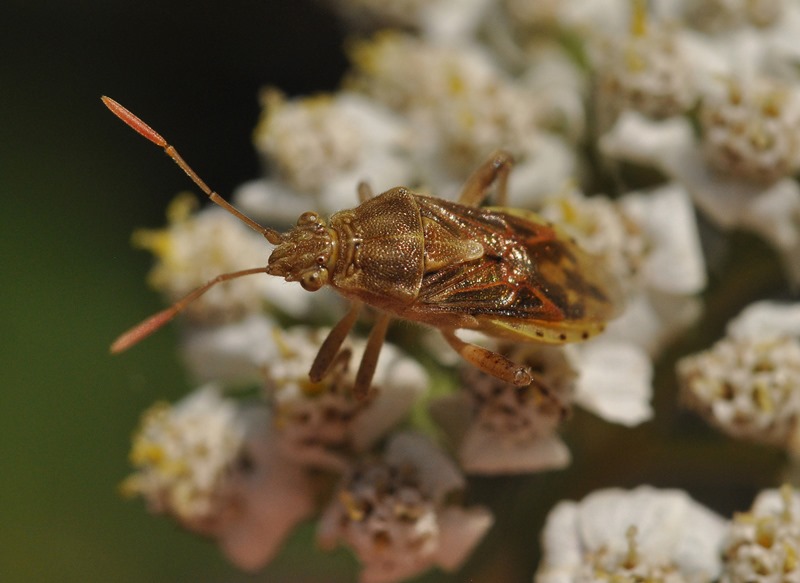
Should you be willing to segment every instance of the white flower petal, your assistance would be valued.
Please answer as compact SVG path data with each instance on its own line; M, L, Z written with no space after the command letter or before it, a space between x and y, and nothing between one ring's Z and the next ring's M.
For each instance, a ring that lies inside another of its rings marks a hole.
M800 565L797 560L800 549L800 496L797 491L785 484L780 490L766 490L759 493L750 511L736 514L730 528L724 551L725 561L725 569L720 583L734 583L778 581L796 581L800 575Z
M706 351L685 357L678 362L677 367L684 404L697 412L708 421L732 436L785 447L793 452L797 444L797 420L800 409L800 396L796 389L800 379L800 341L796 308L763 302L751 306L729 324L728 335Z
M520 75L520 83L536 92L542 97L543 121L547 127L565 135L573 143L585 135L586 125L586 113L584 105L588 84L584 71L560 48L545 45L538 50L532 59L526 59L525 66L529 67Z
M800 337L800 303L781 303L769 301L760 301L752 304L747 307L734 319L728 325L727 330L729 335L735 338L743 339L750 338L784 336Z
M207 384L171 407L161 406L153 409L143 418L142 427L135 439L132 455L139 470L122 485L125 491L144 496L153 511L170 514L189 530L214 538L231 561L241 568L251 570L261 567L273 557L291 528L313 510L314 498L307 478L300 468L277 456L266 410L259 407L244 408L232 399L224 398L214 386Z
M276 175L273 179L244 189L236 197L247 210L268 221L280 220L292 225L303 211L313 211L326 215L358 206L357 186L360 181L368 181L377 194L389 188L412 182L415 177L410 160L411 136L407 121L380 104L361 95L344 91L328 96L318 96L288 100L277 91L265 91L265 112L256 133L256 145Z
M261 288L263 298L272 307L294 318L312 320L326 320L330 318L332 313L336 313L344 303L335 291L328 287L312 292L308 292L302 289L297 282L288 282L276 276L267 276Z
M487 7L491 4L491 0L437 0L422 3L420 14L421 27L426 36L439 42L454 42L471 34L480 24Z
M701 291L706 285L705 267L698 233L691 201L685 189L675 183L653 191L647 195L628 195L621 200L622 208L645 230L651 249L642 270L648 285L664 292L678 294L692 294Z
M751 181L712 168L707 156L695 139L687 119L672 119L662 122L653 122L638 114L625 112L611 130L601 138L600 148L607 156L656 167L684 186L698 207L712 220L725 230L740 226L753 230L768 240L780 251L788 273L794 281L800 281L800 188L794 179L779 179L772 185L755 180ZM778 172L798 157L796 148L788 137L795 135L796 102L788 99L779 120L758 118L749 125L756 126L770 124L781 127L771 129L772 134L780 130L780 137L772 137L776 151L760 150L738 134L743 123L736 111L729 112L726 125L708 127L707 132L710 140L720 132L721 156L733 156L733 167L752 168L752 172L769 172L773 161L778 177L785 175ZM742 156L741 148L753 153L751 162L739 162L737 156ZM785 91L787 95L796 96L791 87ZM774 95L783 95L780 89L772 89ZM738 155L728 154L731 147ZM717 119L709 113L709 119Z
M628 547L626 532L631 524L635 524L638 532L637 543L643 554L662 560L672 551L674 544L680 540L682 523L685 518L686 506L689 501L685 493L674 491L659 492L649 487L640 487L630 493L620 489L610 489L592 493L581 502L581 514L578 529L585 546L590 549L596 549L606 545L612 552L624 553Z
M352 340L344 346L350 352L349 361L339 361L320 383L310 383L308 373L326 334L326 330L296 327L276 332L274 341L281 352L265 368L268 396L275 401L280 439L285 451L299 463L340 470L348 454L363 452L407 416L419 396L427 390L429 380L425 370L416 362L388 343L383 345L373 379L373 392L366 401L357 401L352 392L357 368L366 346L366 341Z
M452 460L432 444L430 440L423 436L407 432L394 435L386 451L385 458L388 463L397 465L410 464L417 468L421 482L431 494L435 500L440 501L446 494L465 487L465 480L456 467Z
M594 34L614 36L624 34L628 31L630 19L630 3L623 0L569 0L565 2L563 0L559 3L560 20L564 26L576 28L580 32L590 36Z
M429 379L423 368L416 362L401 353L397 348L390 344L383 344L373 382L378 391L377 396L363 412L354 421L352 429L352 441L355 451L364 451L389 430L407 416L416 401L428 388ZM360 362L361 351L354 354L354 362Z
M460 465L467 473L482 474L510 474L541 471L565 467L571 459L568 449L556 433L570 407L574 381L577 375L561 347L532 344L498 346L490 343L492 347L508 358L535 371L536 381L527 387L516 387L465 364L460 376L461 391L434 400L429 406L431 414L457 449Z
M633 344L652 356L657 355L666 345L698 319L702 313L702 304L699 299L693 296L675 295L651 290L647 293L639 293L628 299L621 316L610 322L602 337L604 341Z
M579 371L574 402L607 420L631 426L644 422L652 416L650 401L652 394L652 365L646 353L634 345L608 342L601 339L568 347L575 367Z
M542 541L543 559L535 578L535 583L573 583L575 570L583 558L584 546L579 536L576 536L576 526L579 520L580 512L580 503L569 501L561 501L550 512L547 517L547 522L541 535Z
M789 514L796 519L800 519L800 493L796 490L789 489L792 491L789 494L782 489L772 489L762 490L756 497L750 510L755 514L764 516L768 515L775 516L780 516L789 510Z
M750 201L746 213L742 218L743 225L751 229L772 243L780 253L788 275L796 285L800 282L800 185L793 179L786 179L778 182Z
M523 158L515 164L509 177L508 196L510 206L514 206L528 208L532 207L544 197L564 189L564 187L574 180L578 170L575 152L563 139L546 132L540 132L530 141L529 150L523 154Z
M439 514L440 536L439 548L437 552L436 563L443 569L447 571L453 571L461 565L480 541L494 522L491 512L484 508L476 507L470 508L448 507Z
M140 229L135 232L133 238L135 245L152 251L158 259L148 277L150 284L166 295L169 301L176 301L220 274L263 266L269 249L265 240L221 208L210 206L194 214L195 200L189 195L180 195L171 204L167 212L170 220L167 228L159 230ZM182 313L195 322L216 323L239 319L244 314L258 311L262 307L261 290L266 280L260 273L215 285L189 304Z
M570 450L558 435L545 435L531 441L511 443L495 433L484 430L480 427L473 426L467 433L459 449L459 456L463 470L469 474L482 474L486 475L528 473L559 469L568 466L571 460Z
M200 381L214 381L234 384L250 382L259 382L262 378L264 365L276 355L273 331L276 324L267 315L253 314L241 321L217 327L191 327L186 331L180 347L182 357L184 364L194 378Z
M299 216L304 212L317 209L310 208L316 205L312 198L299 195L287 185L279 180L272 178L263 178L244 183L235 189L232 198L235 205L249 216L266 224L287 227L295 224Z
M627 111L622 113L612 128L599 140L599 147L602 153L610 158L619 159L655 167L666 171L678 168L685 162L685 153L694 143L694 134L691 126L687 119L675 117L660 121L653 121L638 113L631 111Z
M251 469L248 473L239 473L229 488L229 495L237 500L234 516L225 521L216 536L219 543L228 558L241 569L252 571L260 568L270 561L279 550L286 536L297 523L306 518L314 511L314 494L309 481L301 468L280 457L275 446L275 437L264 430L249 437L248 441Z
M173 405L158 403L143 414L140 426L134 436L130 457L137 470L121 485L124 493L143 496L152 512L171 514L187 528L201 532L207 531L206 523L216 520L222 506L220 492L226 481L227 472L235 463L243 444L246 428L240 409L234 401L223 397L217 387L209 384L196 390Z

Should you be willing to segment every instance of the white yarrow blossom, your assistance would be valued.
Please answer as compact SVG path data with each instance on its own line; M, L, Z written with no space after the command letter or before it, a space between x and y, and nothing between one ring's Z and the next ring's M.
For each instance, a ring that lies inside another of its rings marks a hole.
M610 489L596 491L580 502L565 501L558 504L549 514L542 534L543 558L535 577L536 583L586 583L608 581L655 581L661 583L706 583L717 579L721 568L719 555L727 524L722 518L693 500L681 490L658 490L644 485L633 490Z
M376 194L393 187L412 183L415 177L409 158L409 149L413 146L409 129L405 121L384 107L358 94L347 92L288 100L276 90L266 90L263 99L264 112L255 133L255 146L263 157L269 173L269 178L247 184L238 190L233 199L242 209L267 222L286 225L294 223L303 212L313 211L326 215L358 205L357 186L362 181L367 182Z
M729 323L727 336L706 351L683 358L676 366L682 386L682 395L687 406L697 412L710 423L732 436L786 447L794 455L800 455L800 393L796 390L800 383L800 306L760 302L749 307L739 316Z
M360 402L352 393L356 371L365 347L365 341L355 341L341 352L331 372L319 384L309 381L308 372L327 331L299 327L273 331L279 353L265 368L267 399L273 405L275 430L279 445L285 456L300 464L342 470L350 456L364 451L407 416L415 402L427 389L428 375L419 364L388 343L383 345L373 379L369 398Z
M795 282L800 281L800 185L787 174L794 171L800 151L795 144L798 128L797 106L799 92L795 89L773 98L763 98L773 103L759 102L757 107L748 109L734 97L729 106L706 109L705 142L696 139L690 120L676 117L663 121L652 121L635 112L628 111L622 114L613 128L600 139L600 150L610 158L655 167L688 191L697 207L722 229L743 228L756 232L772 244L781 255L787 272Z
M403 581L435 566L451 572L460 566L494 521L489 511L481 507L464 508L448 501L448 497L465 488L465 482L452 462L427 439L415 434L404 433L393 436L382 459L363 462L347 472L334 499L321 518L317 538L324 548L331 548L340 542L352 548L363 566L359 580L363 583L387 583Z
M143 414L140 427L134 437L130 458L137 471L122 484L123 491L129 494L144 496L152 512L173 514L180 522L190 525L200 523L219 511L217 497L227 473L235 463L244 443L245 429L236 402L224 399L216 388L209 385L197 390L173 406L163 403L156 404Z
M795 86L764 79L746 79L731 78L716 86L705 95L700 114L704 152L710 165L724 175L758 184L769 185L785 177L793 175L800 167L800 90Z
M596 50L592 51L595 62L594 70L597 78L595 86L595 103L600 131L605 131L621 111L637 111L651 118L660 119L682 114L691 108L697 98L697 85L682 37L674 27L666 27L648 22L645 14L638 11L632 18L630 35L619 38L615 35L596 43ZM639 1L638 5L641 9L645 4Z
M531 190L540 193L557 188L576 172L575 153L560 136L544 130L553 114L552 104L539 96L540 91L517 82L501 69L491 55L476 44L451 45L432 42L396 33L381 33L371 40L359 43L351 51L354 69L351 79L351 86L406 116L414 132L413 148L422 183L437 196L447 198L456 191L465 177L483 162L495 150L502 148L515 155L516 166L509 183L510 199L515 201L515 192Z
M800 580L800 509L800 494L788 485L778 490L764 490L757 496L750 511L735 515L726 538L724 550L724 568L720 583L765 583L794 582Z
M171 515L185 528L216 540L230 560L243 569L253 569L265 564L277 551L291 528L313 510L313 499L307 479L298 468L278 457L270 443L266 413L254 407L247 409L230 399L224 398L213 385L205 385L171 407L164 403L155 405L143 415L141 425L133 440L131 459L136 471L122 483L121 490L128 496L143 496L151 512Z
M274 339L274 330L277 324L269 315L254 312L241 320L218 326L195 326L186 330L181 341L180 350L183 362L195 381L202 382L218 382L227 385L242 385L262 382L264 367L278 355Z

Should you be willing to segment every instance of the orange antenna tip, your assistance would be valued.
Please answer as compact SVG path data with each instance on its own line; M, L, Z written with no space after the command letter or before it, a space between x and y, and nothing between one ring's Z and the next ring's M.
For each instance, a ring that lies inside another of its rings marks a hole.
M117 354L126 350L148 336L155 332L174 317L177 312L174 307L170 307L152 316L121 335L114 341L110 347L111 354Z
M165 139L147 124L126 108L114 100L106 96L102 96L101 99L106 106L119 118L138 133L160 147L166 147L168 144Z

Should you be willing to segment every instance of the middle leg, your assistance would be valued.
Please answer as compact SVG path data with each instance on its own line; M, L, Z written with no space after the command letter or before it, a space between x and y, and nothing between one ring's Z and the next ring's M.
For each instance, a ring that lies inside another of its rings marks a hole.
M392 317L384 313L380 313L371 331L356 375L356 379L353 388L353 392L356 399L360 401L366 399L369 393L376 368L379 355Z

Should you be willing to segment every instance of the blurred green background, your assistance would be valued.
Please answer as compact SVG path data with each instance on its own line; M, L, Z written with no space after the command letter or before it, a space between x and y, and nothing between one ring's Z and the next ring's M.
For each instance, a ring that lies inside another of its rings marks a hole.
M312 526L303 527L267 572L249 577L228 566L211 544L181 531L169 521L149 518L139 502L126 502L116 495L116 485L127 473L128 441L142 411L158 399L175 400L190 388L175 355L173 330L158 334L126 355L110 358L107 345L120 331L161 307L159 300L143 283L151 259L128 245L134 227L163 225L166 202L190 184L172 162L114 118L99 102L105 93L135 111L173 142L210 184L223 194L260 173L250 138L258 115L257 92L263 85L276 85L291 95L335 88L345 67L341 34L332 18L311 0L214 1L199 4L154 1L42 3L6 0L0 8L0 115L0 160L2 267L0 361L0 582L70 582L217 581L323 582L352 580L352 564L344 552L332 557L309 553ZM695 497L723 512L746 508L757 485L775 485L783 457L772 449L730 442L676 408L669 355L659 369L656 421L634 431L612 426L577 412L565 434L576 461L569 471L514 478L473 480L469 501L490 504L498 517L494 531L460 575L426 575L424 581L529 581L538 551L537 533L546 510L561 497L580 497L595 487L644 483L688 488ZM671 353L703 348L721 333L725 320L743 305L780 285L780 273L768 250L750 238L742 238L730 250L725 264L741 273L733 279L717 272L708 293L709 317L690 339Z

